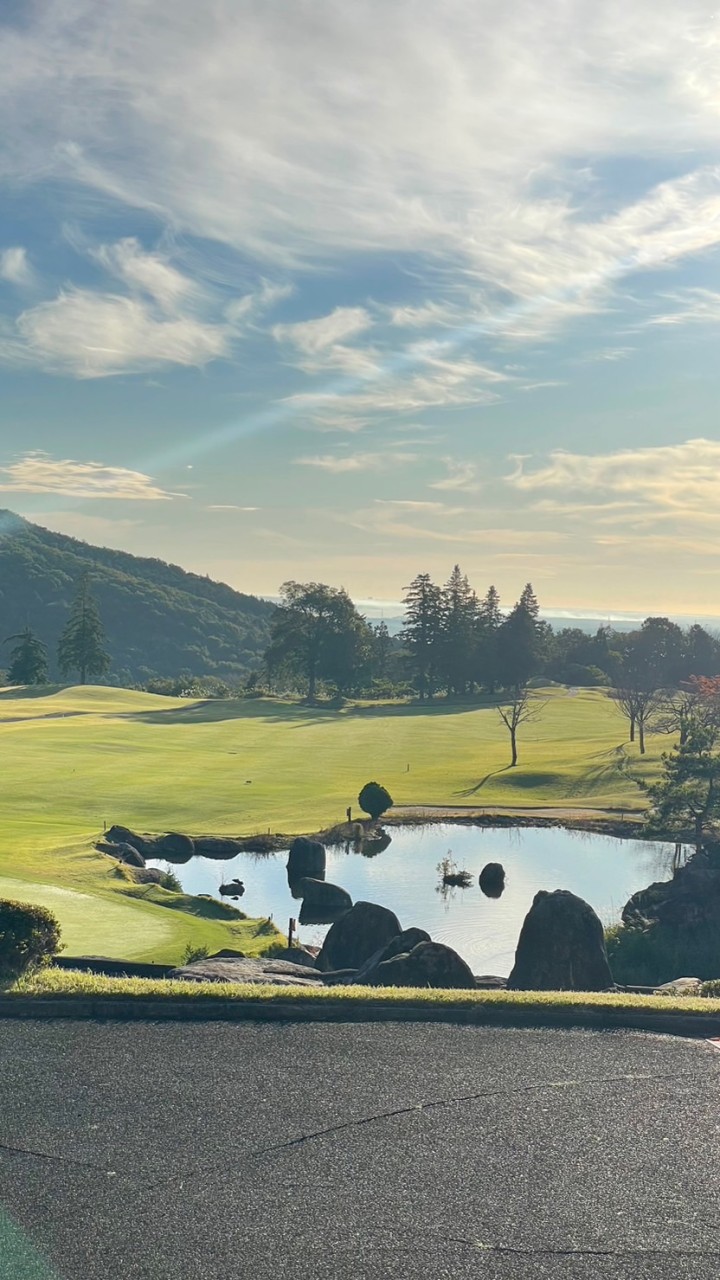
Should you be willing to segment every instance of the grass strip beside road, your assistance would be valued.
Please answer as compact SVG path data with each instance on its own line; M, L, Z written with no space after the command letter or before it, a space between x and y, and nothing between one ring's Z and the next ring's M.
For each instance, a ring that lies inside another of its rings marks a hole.
M643 1013L720 1015L720 999L690 996L646 995L621 992L581 993L576 992L486 991L404 988L381 988L360 986L304 987L224 983L196 983L183 980L109 977L77 971L48 968L15 984L5 995L24 997L72 996L90 998L138 997L152 1000L195 1001L201 998L216 1000L272 1003L317 1002L351 1006L398 1006L459 1008L478 1006L501 1010L548 1012L552 1010L610 1010Z

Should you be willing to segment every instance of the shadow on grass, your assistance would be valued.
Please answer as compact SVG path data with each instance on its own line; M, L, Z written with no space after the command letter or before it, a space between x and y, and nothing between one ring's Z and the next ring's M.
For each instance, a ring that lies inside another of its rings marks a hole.
M342 707L319 703L310 704L272 699L214 699L179 707L160 708L144 711L114 713L114 718L142 723L159 724L187 724L218 723L231 720L256 719L269 722L280 721L296 727L341 719L421 716L421 717L465 714L495 706L495 701L480 699L473 702L451 702L423 703L419 702L376 704L367 706L352 704Z
M472 787L454 792L456 796L469 797L475 795L491 780L508 771L512 767L508 765L503 768L488 773L476 784Z
M10 686L0 689L0 700L4 698L9 700L38 699L52 696L63 691L68 686L58 684L54 685L40 685L20 687Z

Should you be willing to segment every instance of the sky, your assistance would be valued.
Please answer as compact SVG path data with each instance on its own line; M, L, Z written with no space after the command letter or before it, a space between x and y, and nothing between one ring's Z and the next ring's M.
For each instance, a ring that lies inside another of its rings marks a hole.
M0 506L87 541L170 560L248 591L273 595L286 578L329 581L365 601L396 601L419 571L443 581L458 562L480 593L494 583L509 606L529 579L545 608L720 616L720 442L718 396L720 317L720 11L704 0L602 0L392 0L175 0L165 7L152 0L3 0L0 23Z

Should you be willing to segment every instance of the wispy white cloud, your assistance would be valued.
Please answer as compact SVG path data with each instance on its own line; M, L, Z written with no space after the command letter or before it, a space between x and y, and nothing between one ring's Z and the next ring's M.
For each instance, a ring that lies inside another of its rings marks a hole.
M234 511L250 513L260 510L260 508L256 506L244 506L233 504L209 504L206 509L209 511Z
M708 324L715 325L720 322L720 293L706 288L687 288L663 295L664 301L675 304L674 308L654 315L644 323L644 327L663 326L681 326L693 324Z
M623 525L635 529L675 522L679 531L676 540L684 541L684 529L693 524L717 524L720 520L720 441L699 438L674 445L625 449L603 454L585 455L559 450L552 452L544 465L533 467L526 458L516 458L514 470L506 477L508 487L535 499L533 509L550 515L582 517L586 522ZM544 496L558 491L558 498Z
M92 461L83 462L69 459L55 459L43 452L35 451L24 455L0 468L0 491L31 494L52 494L84 499L114 499L128 501L146 501L167 500L181 495L164 490L149 475L122 467L110 466Z
M373 323L373 319L364 307L338 307L331 313L324 316L299 322L274 325L272 332L277 341L291 343L301 351L308 355L314 355L338 344L370 328Z
M25 287L35 284L35 274L29 260L26 248L19 246L13 246L0 251L0 279L21 287Z
M198 293L198 286L160 254L145 251L136 238L125 238L113 244L104 244L91 251L91 256L111 274L116 276L132 289L149 296L165 311L173 313L191 296Z
M445 458L444 462L447 473L444 477L430 483L429 487L438 490L475 492L481 488L482 484L477 478L477 465L471 462Z
M164 21L142 0L100 13L92 0L51 1L20 27L6 30L0 55L0 106L14 128L4 131L0 172L14 178L58 177L92 190L97 198L146 210L179 229L277 264L333 263L349 253L427 254L433 296L390 309L395 326L438 328L456 299L441 297L449 276L459 268L482 292L487 320L510 337L535 340L578 316L610 306L615 283L628 274L671 263L719 242L720 175L695 159L717 146L720 51L710 0L659 6L652 0L536 4L528 0L482 13L462 0L448 0L443 10L403 0L389 8L380 0L324 4L322 24L308 23L303 9L250 8L220 0L199 14L191 0L178 0ZM602 207L591 163L579 165L576 157L659 155L688 156L687 173ZM466 295L453 325L483 318ZM332 69L318 79L317 65Z
M228 303L178 269L163 254L144 250L136 238L125 238L119 241L89 248L89 255L102 269L126 287L127 293L68 287L56 295L21 312L13 322L5 322L0 333L0 362L12 365L38 367L47 372L90 378L141 372L171 365L202 367L214 359L230 357L235 343L251 320L288 293L288 287L262 280L256 290ZM23 264L9 264L17 275Z
M415 453L383 450L374 452L357 452L350 454L332 454L298 457L295 461L297 465L309 466L333 474L367 471L383 471L392 466L401 466L416 462L420 456Z
M68 289L50 301L43 302L21 313L12 332L0 336L0 361L10 364L35 366L50 372L69 374L81 378L95 378L154 369L167 364L200 366L229 352L229 334L222 326L205 323L188 315L173 318L159 317L152 307L141 299L83 289Z

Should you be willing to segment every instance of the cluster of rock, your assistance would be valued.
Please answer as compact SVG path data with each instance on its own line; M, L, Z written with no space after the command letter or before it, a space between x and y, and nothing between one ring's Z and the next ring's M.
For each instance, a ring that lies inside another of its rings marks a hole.
M286 952L292 959L253 959L225 953L184 966L172 972L170 976L199 981L223 981L301 985L359 984L381 986L437 987L461 989L475 988L479 983L466 963L452 948L431 940L429 934L418 928L403 929L394 913L381 905L360 901L342 914L331 927L317 956L298 948ZM503 979L493 979L493 985L504 985Z
M640 928L655 924L674 930L691 933L709 928L717 931L720 918L720 850L713 847L695 852L685 864L676 868L671 879L665 882L656 882L634 894L623 909L622 918L624 924Z

